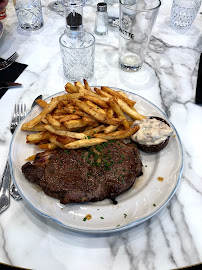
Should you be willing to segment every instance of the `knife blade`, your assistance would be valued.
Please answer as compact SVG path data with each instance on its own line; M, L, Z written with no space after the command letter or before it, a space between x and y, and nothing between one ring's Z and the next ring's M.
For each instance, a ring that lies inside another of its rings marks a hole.
M39 96L35 98L34 102L32 104L31 108L33 108L36 104L37 106L36 100L38 99L42 99L42 95L39 95Z
M196 88L195 103L198 104L202 104L202 55L201 53L199 63L198 74Z
M18 87L22 86L22 84L13 82L0 82L0 89L5 88Z

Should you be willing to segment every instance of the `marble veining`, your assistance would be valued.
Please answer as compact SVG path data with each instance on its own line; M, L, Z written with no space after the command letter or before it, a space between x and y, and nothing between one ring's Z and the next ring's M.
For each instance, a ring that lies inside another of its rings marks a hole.
M201 263L202 259L202 173L201 169L202 155L201 139L202 135L202 108L194 103L199 59L202 48L202 15L198 14L191 28L185 32L175 31L169 27L172 0L162 2L162 3L149 45L143 68L138 73L127 73L118 69L118 30L110 28L107 37L95 36L96 40L95 71L93 78L88 82L92 85L107 85L124 89L142 96L152 102L164 112L175 126L181 138L184 152L184 169L180 184L171 201L157 214L147 221L137 226L118 233L102 234L87 234L70 231L39 215L24 201L15 202L11 197L11 204L9 210L0 215L0 262L21 267L41 270L46 269L77 270L81 269L114 270L166 270ZM4 29L3 35L0 40L0 56L5 58L17 50L20 56L18 61L29 65L17 80L24 85L21 89L10 90L0 99L0 177L2 176L9 149L9 145L12 137L9 128L15 101L24 101L29 109L35 97L42 93L44 98L63 90L66 82L63 73L58 39L64 30L64 18L48 10L47 6L50 1L42 0L44 23L44 27L38 31L32 33L18 30L16 16L11 0L7 8L7 18L3 21ZM87 31L93 32L96 6L98 1L87 1L84 14L84 26Z

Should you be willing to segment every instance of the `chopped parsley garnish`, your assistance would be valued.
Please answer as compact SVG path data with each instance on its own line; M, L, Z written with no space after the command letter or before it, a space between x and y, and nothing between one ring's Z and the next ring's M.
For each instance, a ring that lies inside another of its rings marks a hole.
M156 207L156 204L153 204L154 207Z
M100 219L104 219L104 217L100 217Z
M128 215L124 213L124 218L128 217L126 216Z
M84 216L83 221L86 221L88 219L85 217Z

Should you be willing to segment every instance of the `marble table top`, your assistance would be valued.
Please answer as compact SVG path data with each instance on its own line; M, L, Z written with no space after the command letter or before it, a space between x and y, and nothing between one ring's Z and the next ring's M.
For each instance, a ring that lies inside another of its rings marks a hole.
M150 219L140 225L116 234L99 235L93 234L89 235L68 230L39 215L23 200L16 202L11 197L11 204L9 209L0 215L0 262L15 266L34 269L83 269L94 270L122 269L161 270L172 269L202 263L202 172L201 168L202 158L202 110L201 106L195 104L195 92L199 59L202 48L202 16L199 12L190 30L183 32L170 29L170 14L172 2L163 0L160 11L154 28L143 68L136 73L129 73L121 71L118 66L118 29L109 28L109 34L104 37L96 36L95 71L93 78L88 82L92 85L107 85L124 89L142 96L152 102L161 109L175 126L180 136L184 152L184 167L180 185L172 199L162 210ZM49 10L47 6L50 1L42 0L44 27L38 31L32 32L21 31L18 27L17 20L12 1L7 5L7 17L3 22L4 31L0 41L0 56L5 58L17 51L20 56L17 61L29 65L16 81L23 84L22 88L8 90L0 101L0 177L2 176L8 153L11 137L9 127L15 102L24 101L29 109L34 98L40 94L45 98L53 94L63 90L67 81L64 77L58 39L64 31L65 23L64 18ZM84 9L84 26L86 30L93 33L97 1L88 1Z

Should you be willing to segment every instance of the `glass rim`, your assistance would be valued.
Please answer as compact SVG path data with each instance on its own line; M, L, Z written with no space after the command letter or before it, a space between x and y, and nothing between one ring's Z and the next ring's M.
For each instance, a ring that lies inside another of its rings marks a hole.
M95 39L94 35L93 35L90 33L85 31L85 33L86 33L92 36L93 40L93 42L89 45L82 48L73 48L63 44L61 41L62 38L65 34L66 36L66 33L62 34L59 39L59 42L62 47L72 50L71 49L81 50L86 49L94 45L95 45Z
M157 9L161 6L161 0L158 0L159 4L158 2L158 6L157 4L156 6L152 8L148 8L147 10L147 8L143 9L139 8L141 9L137 8L131 8L129 5L125 4L122 3L123 0L119 0L120 4L125 7L131 10L135 11L144 12L151 11Z

